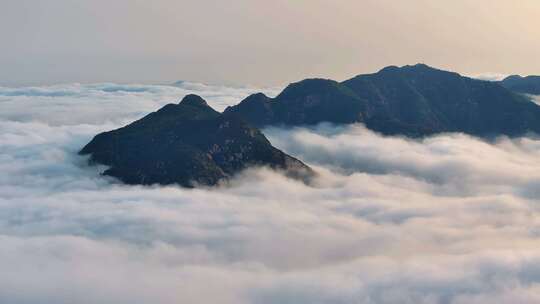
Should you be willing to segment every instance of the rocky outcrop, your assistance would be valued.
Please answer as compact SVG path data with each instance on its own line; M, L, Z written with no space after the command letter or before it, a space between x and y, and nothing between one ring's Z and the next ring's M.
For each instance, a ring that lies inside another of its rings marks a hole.
M291 176L299 178L308 178L312 173L311 169L298 160L273 147L263 134L257 129L250 126L237 116L222 114L212 109L200 96L188 95L178 104L169 104L137 121L119 129L98 134L79 152L83 155L90 155L90 162L110 166L103 174L115 177L128 184L177 184L187 187L198 185L214 185L251 166L265 166L282 171Z

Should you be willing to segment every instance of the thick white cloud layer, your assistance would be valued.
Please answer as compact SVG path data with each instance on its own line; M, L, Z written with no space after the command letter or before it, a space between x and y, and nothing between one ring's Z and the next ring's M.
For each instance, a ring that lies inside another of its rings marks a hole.
M34 88L0 89L0 299L0 303L380 303L442 304L485 303L540 303L540 204L540 140L532 138L506 139L490 143L462 135L444 135L418 141L378 136L360 126L340 127L323 125L310 129L268 129L264 131L275 145L306 161L319 171L319 176L310 187L265 169L250 170L237 177L229 187L189 190L176 187L129 187L98 175L100 168L90 168L76 153L95 133L119 126L180 97L187 92L201 93L220 110L254 90L183 84L178 87L156 86L130 86L107 84Z

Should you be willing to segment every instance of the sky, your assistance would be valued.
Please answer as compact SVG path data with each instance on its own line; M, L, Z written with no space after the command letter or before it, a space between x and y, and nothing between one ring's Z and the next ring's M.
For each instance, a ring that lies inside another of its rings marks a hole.
M183 83L176 86L102 83L7 88L0 87L0 283L0 303L21 304L47 303L64 304L184 303L263 304L283 303L440 304L531 304L540 303L540 217L540 139L532 137L500 138L491 143L461 134L443 134L420 140L381 136L359 125L339 126L324 124L309 128L263 129L272 144L309 164L318 174L309 186L264 168L252 168L234 177L230 184L212 188L185 189L175 186L129 186L99 174L105 168L88 166L87 158L76 154L96 133L117 128L192 92L204 96L212 107L220 110L261 89ZM280 90L264 90L271 97Z
M224 84L268 86L282 85L308 77L321 77L343 80L358 74L374 72L385 66L412 64L420 62L470 75L540 74L538 29L540 25L540 3L536 0L462 0L442 1L420 0L397 1L385 0L229 0L94 0L90 1L54 0L0 0L0 85L7 86L39 85L76 82L165 83L182 80Z

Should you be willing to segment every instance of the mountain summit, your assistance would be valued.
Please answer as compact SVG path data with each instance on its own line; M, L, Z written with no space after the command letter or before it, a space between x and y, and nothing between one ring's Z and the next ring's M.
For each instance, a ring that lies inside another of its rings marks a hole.
M79 152L83 155L90 155L90 162L103 164L111 167L103 174L115 177L128 184L178 184L188 187L196 185L214 185L250 166L266 166L284 171L294 177L308 177L311 173L311 169L298 160L273 147L262 133L235 116L222 114L214 110L198 95L188 95L178 104L169 104L137 121L119 129L99 134Z
M274 99L258 94L250 96L237 105L226 109L225 113L234 113L242 117L252 124L259 126L274 125L308 125L322 122L341 123L351 123L360 122L375 131L390 135L423 136L445 132L459 132L482 137L488 137L500 135L518 136L530 132L540 133L540 107L528 99L505 88L497 83L473 79L454 73L433 68L423 64L399 67L393 66L387 67L374 74L360 75L340 83L331 80L309 79L290 85Z

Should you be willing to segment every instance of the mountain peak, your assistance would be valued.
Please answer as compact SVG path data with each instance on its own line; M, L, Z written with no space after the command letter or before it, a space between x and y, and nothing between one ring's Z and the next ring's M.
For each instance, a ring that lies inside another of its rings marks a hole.
M226 113L235 113L253 125L257 126L280 125L312 125L320 122L343 123L355 123L363 120L361 113L365 113L365 103L361 100L348 88L333 80L317 78L312 78L289 84L276 98L270 98L263 95L252 95L245 99L240 104L227 108Z
M408 65L404 67L409 67L419 69L436 69L426 64L422 63L418 63L413 65Z
M188 94L183 98L179 104L183 105L187 105L201 107L201 106L208 107L210 107L209 106L205 100L201 97L197 95L193 94Z
M320 78L309 78L300 81L289 84L285 89L286 90L302 88L318 88L322 86L335 85L337 82L333 80Z
M377 73L393 72L398 71L400 68L398 66L392 65L390 66L385 67L378 71L380 72Z
M406 70L411 71L432 71L439 70L423 63L416 63L418 64L401 66L401 67L393 65L385 67L379 71L379 73L394 72Z
M309 92L313 93L316 92L320 92L338 88L339 83L333 80L320 78L309 78L301 81L292 83L287 86L277 97L277 99L284 98L289 98L305 94Z
M260 92L252 94L245 98L245 100L264 100L269 99L269 97L263 93Z
M503 81L507 81L520 80L524 78L520 75L511 75L507 77L502 80Z
M110 167L102 174L115 177L128 184L177 184L187 187L198 185L215 185L222 181L251 166L264 166L284 171L289 176L306 180L313 174L312 170L300 161L273 147L265 136L257 129L250 126L237 117L214 112L198 95L187 95L179 105L170 104L124 127L96 135L79 153L83 155L90 155L90 162L102 164Z

